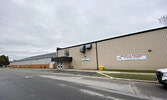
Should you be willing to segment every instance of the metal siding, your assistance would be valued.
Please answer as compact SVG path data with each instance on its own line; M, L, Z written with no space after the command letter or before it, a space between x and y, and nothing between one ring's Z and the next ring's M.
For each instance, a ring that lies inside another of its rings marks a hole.
M21 61L13 62L9 65L27 65L40 64L49 64L51 62L51 58L46 58L44 59L39 59L26 61Z
M131 69L150 70L154 70L160 68L166 68L167 66L167 29L161 29L163 30L159 30L148 32L144 34L140 34L124 37L110 40L106 41L99 42L97 43L99 60L99 65L103 65L105 69ZM116 60L116 56L120 55L133 54L139 54L141 53L146 54L147 58L146 60L134 60L122 61L118 61ZM148 52L149 49L153 50L151 51L153 52Z

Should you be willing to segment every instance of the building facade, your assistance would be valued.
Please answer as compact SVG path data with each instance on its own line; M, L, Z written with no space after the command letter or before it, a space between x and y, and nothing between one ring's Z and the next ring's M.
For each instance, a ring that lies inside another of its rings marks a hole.
M82 44L64 48L57 48L57 57L51 60L57 62L57 68L64 69L62 68L88 69L98 69L98 66L104 66L105 69L125 69L146 70L153 70L161 68L167 68L167 27L166 27L155 29L134 33L122 36L116 37L98 41Z
M54 63L51 59L56 57L56 52L52 53L36 56L30 57L23 59L11 62L9 67L12 68L55 68L55 61Z

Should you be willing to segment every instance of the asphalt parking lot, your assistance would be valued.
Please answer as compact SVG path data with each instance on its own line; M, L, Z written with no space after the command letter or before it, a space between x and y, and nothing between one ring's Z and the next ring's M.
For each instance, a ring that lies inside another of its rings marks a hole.
M81 75L71 74L60 72L53 72L44 70L30 69L17 69L8 68L4 69L0 69L0 100L79 100L132 100L166 100L167 88L159 84L136 82L125 81L113 80L101 77L93 77Z

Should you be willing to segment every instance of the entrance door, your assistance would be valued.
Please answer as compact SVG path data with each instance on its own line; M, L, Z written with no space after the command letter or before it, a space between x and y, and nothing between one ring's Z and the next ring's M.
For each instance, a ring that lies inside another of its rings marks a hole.
M53 66L54 62L50 62L49 68L53 68Z
M58 69L63 69L63 62L58 62L57 70Z

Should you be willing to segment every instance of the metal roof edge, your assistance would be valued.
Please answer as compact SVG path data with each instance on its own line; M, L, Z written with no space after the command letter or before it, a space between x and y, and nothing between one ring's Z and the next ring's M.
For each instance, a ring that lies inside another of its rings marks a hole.
M15 62L24 61L34 60L41 59L50 58L54 58L52 57L46 57L40 58L41 55L42 56L52 54L54 54L55 53L56 55L56 52L52 52L52 53L43 54L29 57L25 58L19 60L11 61L11 63ZM35 57L39 57L39 58L35 58Z

